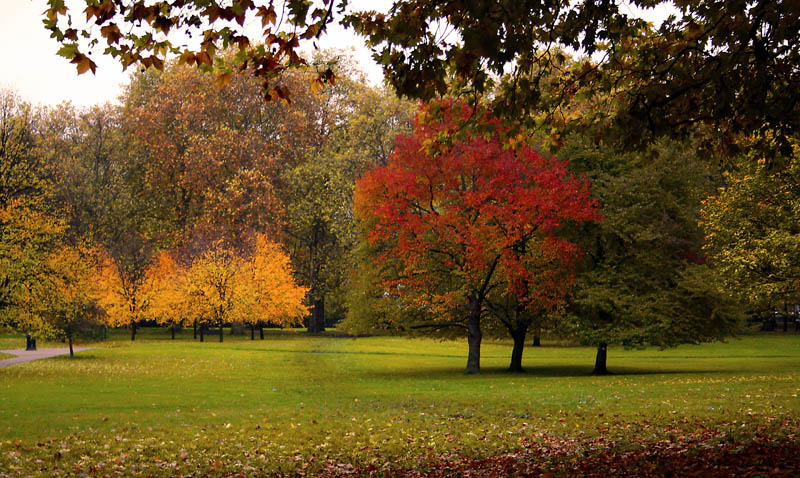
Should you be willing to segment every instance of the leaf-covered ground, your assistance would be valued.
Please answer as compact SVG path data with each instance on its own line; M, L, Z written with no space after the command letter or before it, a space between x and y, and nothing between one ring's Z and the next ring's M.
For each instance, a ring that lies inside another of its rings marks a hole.
M263 342L239 339L198 344L185 334L175 342L144 333L135 345L115 339L75 359L52 359L0 369L0 476L258 476L263 475L354 476L619 476L796 476L800 467L800 335L772 335L672 350L612 351L609 364L616 376L591 377L591 349L552 346L526 350L526 375L504 373L510 347L508 343L488 343L484 350L484 373L477 377L463 375L465 343L389 338L341 339L288 334L268 336Z
M750 421L717 423L697 421L655 425L647 421L615 424L601 429L564 435L550 431L538 431L532 426L503 430L497 435L480 437L493 443L494 453L476 450L462 444L456 435L410 438L399 455L378 444L332 450L321 437L315 446L292 452L274 450L273 429L259 426L234 429L228 424L191 431L122 430L113 435L82 434L48 438L35 442L5 441L2 448L2 476L61 475L121 476L297 476L367 476L599 476L796 476L800 467L800 435L797 421L786 417L751 417Z

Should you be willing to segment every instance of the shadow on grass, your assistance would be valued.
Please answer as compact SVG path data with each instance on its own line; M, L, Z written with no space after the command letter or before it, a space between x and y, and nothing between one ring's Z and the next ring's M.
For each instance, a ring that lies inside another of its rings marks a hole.
M523 372L513 372L504 367L482 367L480 374L467 375L463 368L446 367L442 366L421 368L417 370L413 369L391 370L367 373L368 375L378 378L431 379L462 379L466 377L473 377L478 379L482 377L525 378L562 378L571 377L604 378L613 379L617 377L658 375L695 374L717 374L725 372L719 370L675 369L661 370L627 367L612 368L610 375L599 376L591 374L594 368L590 365L548 365L527 367Z
M65 361L68 362L83 361L96 360L100 357L94 353L90 351L86 351L82 352L76 352L73 358L70 358L69 353L48 358L43 360Z

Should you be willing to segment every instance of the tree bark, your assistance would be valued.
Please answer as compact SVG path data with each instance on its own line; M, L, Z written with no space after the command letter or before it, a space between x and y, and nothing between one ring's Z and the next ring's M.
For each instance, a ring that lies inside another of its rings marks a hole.
M196 339L197 339L197 322L196 318L193 322L193 338Z
M254 331L255 327L254 324L251 323L250 325L251 333L251 340L254 340Z
M480 373L480 349L482 338L482 333L480 327L481 302L470 298L469 303L470 312L468 324L468 344L469 348L466 372L468 374L475 374Z
M204 342L204 329L202 325L201 324L200 331L200 342Z
M534 331L533 340L532 346L537 347L541 346L540 339L540 335L541 327L537 326Z
M315 299L313 303L312 312L309 323L308 332L311 333L319 333L325 331L325 316L324 297L319 299Z
M522 359L524 348L524 343L527 331L527 326L523 325L516 329L510 330L514 343L512 351L511 362L509 367L509 371L516 372L524 372L522 365Z
M171 330L171 339L174 340L175 340L175 328L174 323L172 323L170 328Z
M219 327L219 342L222 343L223 341L223 323L221 319L219 322L218 329Z
M72 336L71 334L68 334L69 347L70 355L70 359L73 359L74 357L73 343Z
M136 336L136 326L135 322L131 322L131 341L134 341Z
M788 304L784 303L784 313L783 328L783 332L788 332L789 313L788 312Z
M595 375L609 375L610 373L607 368L607 343L601 342L598 346L597 351L596 360L593 373Z
M260 339L263 340L264 338L264 336L263 323L259 323Z

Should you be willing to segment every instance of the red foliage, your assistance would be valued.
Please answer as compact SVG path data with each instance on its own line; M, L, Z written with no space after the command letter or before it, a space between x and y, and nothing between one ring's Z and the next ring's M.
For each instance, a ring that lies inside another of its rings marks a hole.
M403 279L394 281L424 294L426 302L450 311L454 305L480 303L489 291L501 285L520 298L527 294L531 283L543 285L534 301L541 308L543 302L562 300L566 275L540 265L547 264L572 265L578 254L576 246L555 233L567 221L581 222L598 219L595 201L590 198L588 181L570 175L565 161L544 157L528 146L515 148L502 139L502 130L498 120L485 117L472 131L459 131L460 125L473 112L468 106L444 100L422 110L415 123L413 136L399 138L387 165L368 172L357 184L356 212L372 225L369 242L383 245L382 262L391 261L399 265Z

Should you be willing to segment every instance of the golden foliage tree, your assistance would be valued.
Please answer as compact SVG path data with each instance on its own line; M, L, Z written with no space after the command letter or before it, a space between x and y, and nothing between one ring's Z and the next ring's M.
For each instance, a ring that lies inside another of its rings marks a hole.
M145 318L153 295L153 289L152 279L147 276L146 269L139 262L145 258L135 254L130 256L133 260L128 261L117 257L113 257L106 252L100 252L98 256L98 268L94 294L97 296L99 305L105 310L104 322L108 325L114 327L129 327L131 331L131 340L135 340L136 329L138 322Z
M190 316L200 324L217 324L219 328L219 342L223 341L222 327L225 322L232 321L244 321L249 307L247 294L248 286L243 280L244 261L231 249L218 243L193 262L188 272L185 291L189 306L187 310Z
M186 293L187 277L187 269L180 264L175 259L168 251L162 251L155 259L153 263L147 270L148 283L152 285L153 291L149 306L149 313L158 323L170 326L172 338L175 339L175 327L184 325L189 319L189 299Z
M249 295L253 313L247 316L245 321L251 325L251 339L253 326L263 324L264 322L282 325L288 325L300 322L308 312L308 308L303 304L309 289L296 284L293 276L294 272L289 259L278 244L271 242L263 235L259 235L256 240L255 250L251 259L246 265L244 278L249 287Z

